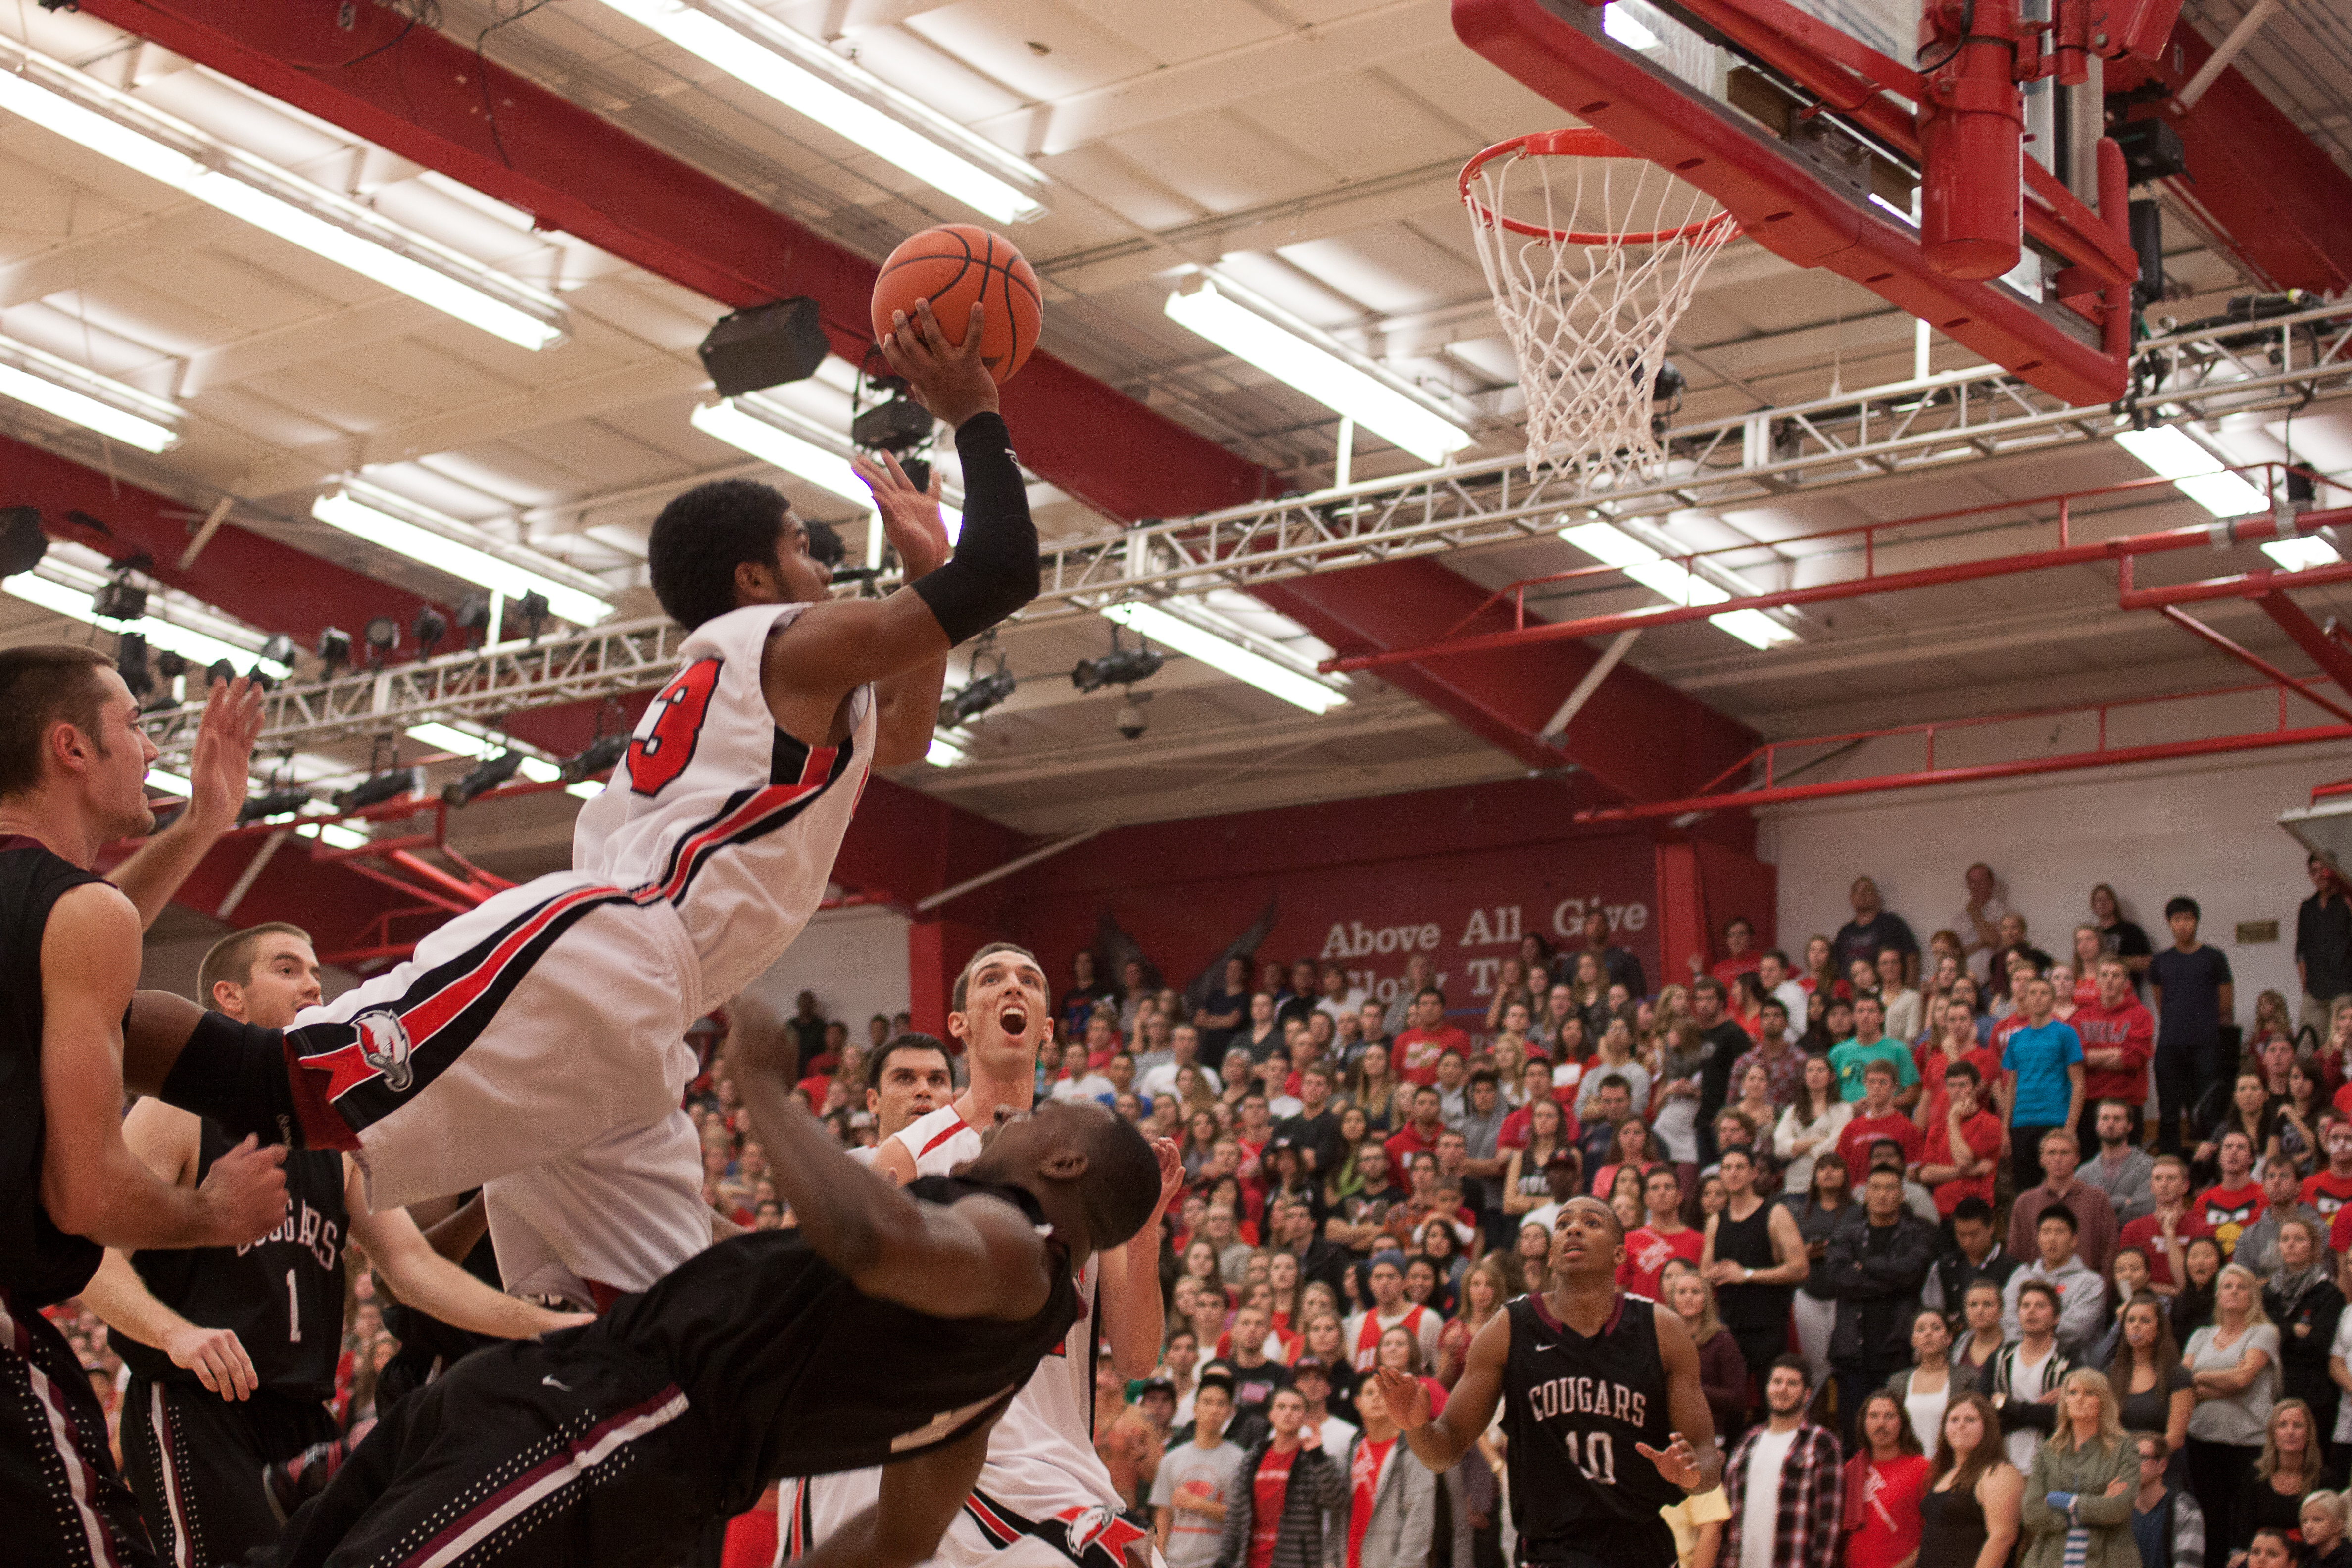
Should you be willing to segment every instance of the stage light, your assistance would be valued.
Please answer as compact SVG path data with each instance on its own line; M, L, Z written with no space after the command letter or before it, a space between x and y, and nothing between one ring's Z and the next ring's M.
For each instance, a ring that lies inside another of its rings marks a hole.
M350 789L336 793L331 799L338 809L346 813L358 811L422 791L421 770L411 768L394 768L373 775Z
M1371 372L1312 342L1266 314L1238 304L1203 276L1191 289L1170 294L1165 305L1166 316L1288 385L1435 466L1473 443L1473 436Z
M340 669L351 663L352 643L349 634L331 626L321 630L317 642L315 652L322 666L321 681L331 680Z
M411 637L418 645L420 658L429 658L440 641L446 637L449 629L448 619L431 605L421 607L410 627Z
M109 626L110 630L134 629L146 637L152 648L171 648L190 659L229 673L217 679L232 679L237 668L255 666L279 679L289 673L287 667L268 658L209 635L157 617L145 616L130 628ZM0 588L12 596L87 625L98 625L90 588L69 585L36 572L26 572L6 577Z
M614 768L625 753L630 739L628 732L619 731L600 736L580 752L564 760L561 766L561 775L567 783L566 793L581 799L593 798L604 787L595 780Z
M1112 685L1129 686L1155 675L1165 663L1164 656L1147 648L1124 649L1115 646L1109 653L1095 658L1082 659L1072 668L1072 683L1079 691L1090 693Z
M608 5L793 110L805 116L999 223L1024 222L1042 216L1047 209L1029 192L1045 184L1042 172L742 0L604 0Z
M0 577L9 577L33 570L45 556L48 542L41 528L39 508L28 504L0 509Z
M273 635L264 642L259 657L266 663L277 665L289 671L295 656L295 645L289 636L280 633Z
M554 298L383 217L372 208L212 138L194 126L57 60L8 42L0 44L0 108L340 265L528 350L544 349L565 336L565 312Z
M390 653L397 647L399 633L397 623L388 616L377 616L371 618L363 626L362 638L374 656L372 661L380 663L383 656Z
M298 814L312 803L312 797L308 791L289 788L249 796L238 812L237 824L241 826L274 816Z
M480 761L462 780L444 786L441 796L447 805L463 807L480 795L506 783L515 775L523 762L521 753L509 750Z
M446 723L431 721L408 727L407 736L438 751L484 761L502 752L511 752L520 759L514 770L531 782L552 782L562 776L562 769L555 763L517 750L510 742L498 742Z

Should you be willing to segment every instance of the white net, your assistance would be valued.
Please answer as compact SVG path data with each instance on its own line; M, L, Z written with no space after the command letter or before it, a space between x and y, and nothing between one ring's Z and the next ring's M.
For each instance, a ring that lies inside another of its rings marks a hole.
M1638 156L1526 153L1497 155L1473 173L1463 192L1479 256L1522 375L1528 471L1596 459L1641 466L1662 458L1653 428L1653 392L1673 333L1715 252L1738 233L1738 226L1711 196ZM1506 219L1548 233L1515 232Z

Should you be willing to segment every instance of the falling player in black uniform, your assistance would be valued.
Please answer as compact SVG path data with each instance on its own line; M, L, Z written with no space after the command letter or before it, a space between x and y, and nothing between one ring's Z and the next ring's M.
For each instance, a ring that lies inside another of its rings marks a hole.
M392 1411L290 1525L277 1559L285 1567L669 1568L710 1520L743 1511L772 1479L884 1465L879 1500L800 1562L803 1568L907 1568L930 1555L978 1478L996 1417L1076 1319L1076 1275L1094 1249L1124 1244L1153 1215L1162 1179L1157 1158L1135 1128L1095 1103L1061 1103L1004 1127L958 1178L924 1178L901 1190L855 1165L758 1058L730 1043L730 1066L798 1231L756 1232L721 1241L584 1328L478 1352Z
M69 1344L38 1310L79 1292L100 1264L103 1247L232 1246L259 1238L281 1221L286 1190L278 1150L231 1149L193 1189L162 1183L124 1147L121 1021L141 968L141 932L242 804L259 698L243 681L214 687L191 765L192 796L183 818L116 871L112 884L89 869L101 847L153 826L142 784L156 751L136 726L138 706L107 656L88 648L52 645L0 651L0 974L7 1004L0 1009L0 1556L56 1568L152 1563L153 1557L134 1506L110 1458L104 1419Z
M1570 1199L1555 1223L1549 1292L1514 1299L1474 1340L1463 1376L1435 1420L1421 1382L1387 1366L1378 1372L1383 1397L1414 1454L1433 1471L1448 1470L1471 1449L1503 1400L1509 1497L1524 1568L1671 1568L1675 1543L1658 1510L1720 1484L1721 1463L1693 1343L1678 1316L1617 1289L1613 1278L1624 1257L1624 1228L1610 1206L1590 1196Z
M506 1296L436 1253L404 1209L371 1213L355 1163L333 1151L295 1151L286 1157L287 1206L279 1226L250 1247L123 1252L110 1249L82 1299L110 1327L112 1343L133 1374L125 1388L121 1437L124 1470L156 1551L169 1562L230 1563L278 1538L283 1516L267 1484L272 1468L340 1436L329 1407L341 1344L345 1241L355 1240L396 1300L475 1332L516 1339L591 1321ZM215 946L201 966L198 984L207 1005L238 1020L279 1028L320 997L319 964L306 932L274 923L234 933ZM124 1119L125 1143L158 1175L181 1186L196 1185L232 1142L219 1124L147 1098Z

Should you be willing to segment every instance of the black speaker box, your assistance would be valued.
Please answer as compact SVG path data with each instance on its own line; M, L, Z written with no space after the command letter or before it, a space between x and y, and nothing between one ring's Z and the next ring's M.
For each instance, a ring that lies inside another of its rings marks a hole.
M733 312L719 321L698 348L699 357L721 395L730 397L812 376L828 353L828 341L819 321L818 301L809 298L796 298Z

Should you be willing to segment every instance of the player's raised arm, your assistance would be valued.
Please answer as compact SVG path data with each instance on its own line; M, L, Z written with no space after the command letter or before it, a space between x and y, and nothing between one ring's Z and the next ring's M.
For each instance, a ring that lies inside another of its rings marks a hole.
M779 1070L788 1047L781 1018L746 997L730 1004L726 1058L757 1139L769 1158L772 1179L811 1246L864 1292L940 1316L1018 1319L1042 1310L1051 1289L1045 1250L1024 1215L1008 1204L977 1203L946 1206L919 1203L853 1163L808 1112L790 1100Z
M44 931L40 957L43 1008L41 1088L46 1121L41 1184L44 1205L58 1228L121 1249L246 1244L269 1232L284 1215L283 1151L236 1149L216 1160L202 1185L187 1190L163 1181L133 1154L123 1142L122 1017L137 977L140 930L137 913L126 897L112 887L85 884L58 899Z
M189 765L190 798L175 822L156 834L109 877L139 910L142 928L151 927L189 874L235 823L247 792L251 754L263 721L262 688L247 676L231 681L212 681Z
M1461 1460L1490 1426L1502 1394L1503 1375L1510 1347L1510 1316L1498 1310L1473 1340L1463 1375L1448 1396L1443 1414L1432 1418L1428 1391L1419 1379L1383 1364L1375 1372L1384 1403L1412 1451L1430 1469L1442 1475Z
M882 600L830 600L805 612L768 643L761 677L778 722L795 735L820 729L842 697L862 684L919 674L933 700L919 702L920 692L878 691L892 724L877 740L876 762L885 765L920 759L936 717L935 671L950 648L995 626L1035 597L1039 583L1037 535L1008 433L999 413L995 382L980 358L983 311L976 304L961 347L949 344L928 304L919 304L914 321L902 317L883 349L925 407L952 426L963 469L965 510L962 531L950 556L935 503L926 506L877 484L877 500L887 532L905 565L907 584Z

